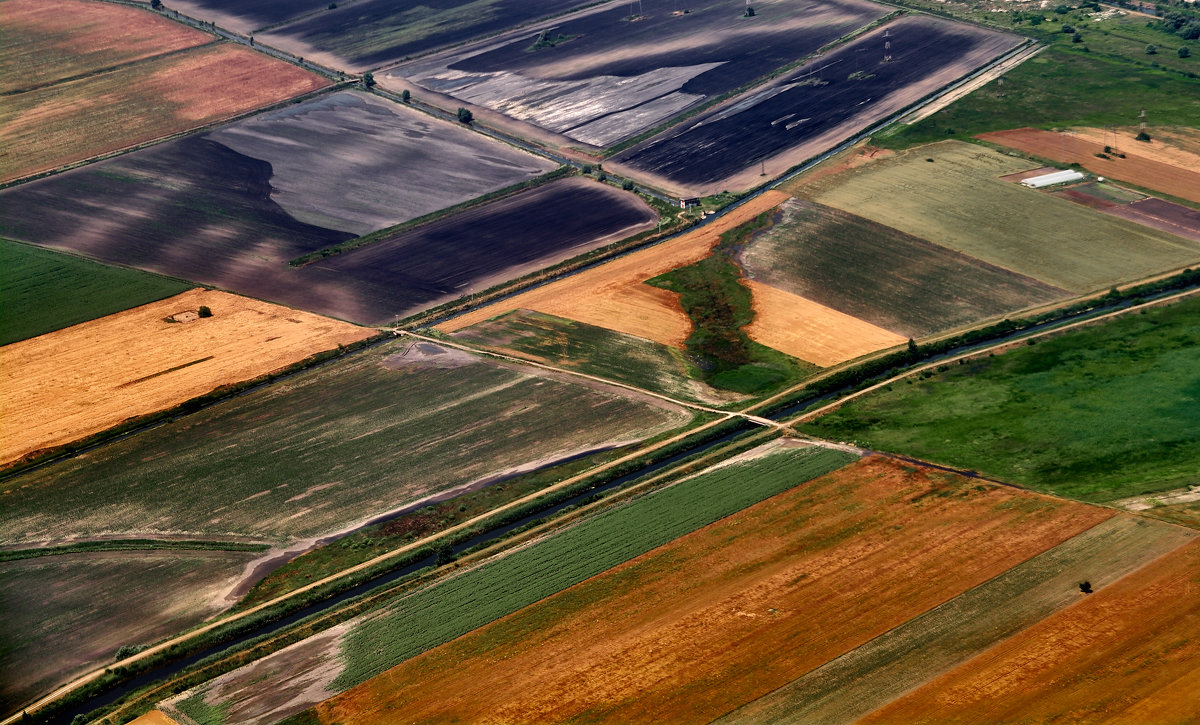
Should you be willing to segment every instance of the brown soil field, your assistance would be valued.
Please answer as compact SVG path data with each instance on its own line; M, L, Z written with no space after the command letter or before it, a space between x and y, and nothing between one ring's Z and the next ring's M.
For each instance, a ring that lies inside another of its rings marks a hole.
M1178 150L1171 154L1164 152L1162 148L1142 150L1142 143L1133 140L1121 141L1118 149L1126 158L1111 156L1107 159L1096 157L1106 144L1103 138L1104 132L1090 129L1083 133L1070 132L1062 133L1029 128L979 134L977 138L1064 163L1078 163L1091 172L1200 203L1200 157Z
M317 707L321 723L404 722L540 722L574 720L618 722L706 722L756 698L1112 516L1112 512L871 457L742 511L409 661Z
M723 233L777 206L789 197L782 192L769 191L707 225L664 242L470 312L437 326L443 332L453 332L517 309L526 309L610 329L681 348L691 331L691 322L682 308L677 294L644 284L645 280L706 258Z
M876 712L865 723L918 722L958 723L1033 722L1158 723L1195 722L1200 716L1200 670L1195 666L1200 656L1200 541L1182 547L1001 643L989 651Z
M7 157L0 181L9 181L129 147L266 106L327 86L325 79L239 45L222 43L208 45L91 76L10 96L0 108L0 153Z
M177 722L158 710L153 710L138 717L130 722L130 725L179 725Z
M905 337L805 298L747 278L743 282L752 292L755 318L747 328L748 336L755 341L805 361L824 367L834 365L879 350L906 343Z
M103 2L75 0L47 3L36 0L5 0L0 17L0 30L6 39L0 47L0 92L9 92L41 85L213 41L213 36L145 10Z
M0 419L0 462L9 462L37 450L69 442L106 429L132 417L162 410L227 384L239 382L272 372L321 351L369 337L376 331L224 292L197 289L163 300L0 348L0 380L5 396L5 413ZM202 304L211 308L211 318L193 317ZM173 324L163 320L171 315L190 320Z

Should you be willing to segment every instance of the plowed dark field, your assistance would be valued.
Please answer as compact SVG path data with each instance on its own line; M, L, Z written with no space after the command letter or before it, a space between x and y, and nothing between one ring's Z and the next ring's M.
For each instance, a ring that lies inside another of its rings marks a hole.
M650 128L707 99L734 90L781 67L801 59L830 42L886 13L884 7L862 0L823 0L817 3L775 3L760 7L757 17L745 18L743 6L723 0L698 0L687 5L686 15L677 1L648 0L638 4L636 20L631 20L629 3L610 3L527 29L466 46L397 69L396 74L421 87L496 111L601 148ZM534 46L539 32L545 32L553 45Z
M365 0L297 21L261 37L267 42L296 50L306 47L310 49L309 55L325 54L343 67L362 68L376 67L443 46L492 33L542 17L554 15L585 4L587 0L399 0Z
M335 284L348 295L336 298L321 293L311 284L290 284L277 295L295 305L368 324L383 324L443 301L482 289L653 226L657 215L634 195L581 177L557 181L417 228L366 247L298 270L303 279Z
M785 78L748 97L718 107L677 129L615 156L614 161L675 190L706 193L747 188L761 182L760 169L771 177L828 149L967 73L1018 44L1019 38L926 16L907 16L808 63Z

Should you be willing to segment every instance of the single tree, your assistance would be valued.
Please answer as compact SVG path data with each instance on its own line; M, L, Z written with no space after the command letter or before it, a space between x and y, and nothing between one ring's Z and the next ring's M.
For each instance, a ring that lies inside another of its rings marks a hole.
M1187 58L1191 56L1190 48L1187 46L1181 46L1177 52L1179 58Z
M457 110L457 120L462 123L469 124L473 121L473 115L471 111L463 107L459 107Z
M1157 50L1156 45L1150 44L1146 46L1145 53L1148 55L1153 55L1157 54Z
M1088 594L1093 593L1093 588L1089 581L1084 581L1079 584L1079 586L1081 593Z
M1073 36L1072 41L1074 43L1082 43L1082 36L1079 32L1075 32Z
M744 17L756 17L756 12L752 6L747 6L746 11L745 9Z
M376 82L371 72L365 72L362 77L362 83L364 87L369 89L375 86Z
M162 4L161 0L151 0L150 4L152 9L157 10L162 9Z
M622 189L626 191L632 191L635 187L633 181L629 180L625 180L622 184Z
M407 103L411 100L411 94L408 89L404 89L400 94L400 98L402 102Z
M211 309L207 306L202 305L199 308L197 313L199 318L208 318L213 316Z

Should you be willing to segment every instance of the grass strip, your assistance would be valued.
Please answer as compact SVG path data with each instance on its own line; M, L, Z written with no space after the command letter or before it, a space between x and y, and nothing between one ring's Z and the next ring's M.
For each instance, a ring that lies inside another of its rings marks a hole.
M704 380L715 387L751 394L779 387L811 371L787 355L751 341L744 329L754 318L752 293L741 282L743 273L734 256L758 233L772 225L776 212L768 211L741 225L722 234L709 257L650 279L645 283L679 293L681 305L694 325L685 345Z
M522 191L538 187L558 179L573 175L575 171L573 167L564 165L544 174L424 215L381 230L357 237L335 245L302 255L289 261L290 266L297 267L368 246L375 243L386 240L412 229L484 204L512 196Z
M854 455L829 449L804 448L785 451L752 461L723 466L603 512L545 540L478 567L401 600L354 629L342 643L346 667L333 685L345 690L405 660L673 540L781 492L852 462Z
M0 562L67 554L138 550L197 550L259 552L268 550L270 545L258 543L188 540L123 539L117 540L91 541L64 545L30 549L0 550Z

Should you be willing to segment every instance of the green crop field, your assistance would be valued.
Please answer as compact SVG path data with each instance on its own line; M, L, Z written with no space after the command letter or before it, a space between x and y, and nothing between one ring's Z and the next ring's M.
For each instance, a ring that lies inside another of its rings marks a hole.
M1000 176L1037 167L1033 162L974 145L951 141L901 152L894 156L813 182L799 191L816 202L842 209L1012 271L1075 292L1088 292L1200 261L1200 244L1090 209L1051 195L1002 180Z
M711 404L730 401L731 396L720 392L693 378L691 367L681 351L663 344L600 327L528 310L515 310L497 318L476 324L454 333L454 337L489 348L631 385L676 398Z
M967 468L1042 490L1089 501L1105 501L1200 484L1200 298L1065 333L1003 354L949 366L929 379L890 386L887 390L856 400L804 427L808 432Z
M825 448L794 449L749 462L718 468L585 521L537 545L526 548L405 599L352 630L342 643L346 667L336 682L344 689L359 683L397 663L570 586L773 495L841 467L855 458L849 454Z
M785 202L783 219L755 238L739 256L750 277L909 337L919 337L1065 297L1068 292L988 264L847 212L801 200Z
M534 468L584 451L632 442L687 423L692 414L669 404L636 399L612 388L543 377L531 370L485 363L472 356L423 343L395 340L360 354L287 378L238 398L68 460L12 478L0 485L0 543L60 539L119 533L230 534L280 540L325 534L359 521L521 467Z
M140 271L109 266L74 256L0 239L0 345L8 344L169 297L193 287L190 283Z
M130 551L58 555L0 563L0 688L0 709L7 712L90 665L99 665L112 660L119 647L147 643L196 624L215 611L214 603L258 553L217 551Z

